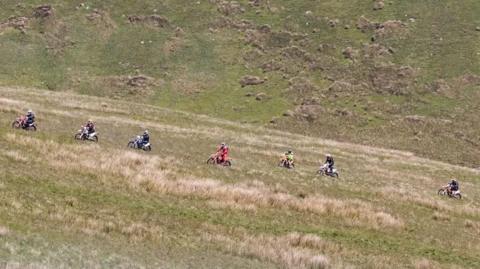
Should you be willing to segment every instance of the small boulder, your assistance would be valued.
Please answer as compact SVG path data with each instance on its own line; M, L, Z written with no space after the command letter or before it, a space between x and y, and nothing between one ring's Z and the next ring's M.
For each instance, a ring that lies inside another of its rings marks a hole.
M375 0L373 6L373 10L380 10L384 8L385 4L383 0Z
M288 110L286 111L282 114L284 117L292 117L296 114L292 111L290 110Z
M265 93L261 92L261 93L256 94L255 98L257 101L261 101L267 98L267 95Z
M358 51L353 49L352 47L347 47L342 51L342 55L347 59L349 59L353 61L355 61L355 59L358 53Z
M244 87L250 85L257 85L262 84L267 80L265 79L260 79L262 78L255 76L247 75L243 77L242 78L239 83L240 83L241 87Z
M50 16L53 15L53 9L51 5L43 5L36 7L34 10L34 17L39 18L45 18Z

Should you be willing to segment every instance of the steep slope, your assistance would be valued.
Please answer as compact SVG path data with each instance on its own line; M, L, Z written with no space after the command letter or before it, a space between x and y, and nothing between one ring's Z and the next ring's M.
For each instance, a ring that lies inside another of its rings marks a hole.
M478 168L480 150L478 110L479 106L480 64L479 58L480 2L472 0L458 1L417 0L363 1L356 0L292 1L245 0L237 1L209 0L115 1L95 0L83 2L52 0L45 7L45 1L30 0L22 2L7 0L2 2L0 19L0 84L42 88L135 101L238 121L269 126L283 130L364 144L411 151L430 158ZM254 85L243 86L240 82L244 76L255 76Z
M393 263L398 268L477 268L480 264L480 209L478 171L418 157L411 153L336 142L150 106L76 94L17 88L0 88L0 168L0 259L10 266L57 267L185 268L390 268ZM227 141L232 148L233 168L224 168L205 165L205 159L220 141ZM29 106L37 113L39 128L38 133L9 129L9 123ZM87 118L93 118L97 123L100 139L98 144L75 142L72 135ZM326 151L335 156L342 177L337 180L315 176L315 172ZM126 149L126 141L147 127L152 134L153 152L147 153ZM436 190L454 175L460 179L464 199L459 201L437 196ZM297 169L287 170L275 167L279 157L286 149L293 149L297 157Z

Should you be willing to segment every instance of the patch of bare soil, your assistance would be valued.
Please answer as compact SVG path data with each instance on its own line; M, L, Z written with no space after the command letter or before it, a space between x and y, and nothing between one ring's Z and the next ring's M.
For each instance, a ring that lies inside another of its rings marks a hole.
M156 79L142 74L127 76L115 76L103 77L99 79L100 85L104 85L109 89L106 89L107 92L110 91L109 95L114 96L125 96L130 95L141 96L145 96L150 95L153 91L152 87L161 85L162 81Z
M91 22L97 26L102 28L105 29L113 29L117 28L115 21L111 18L109 13L103 10L95 9L91 13L86 15L87 20Z
M404 95L410 92L410 89L415 85L415 81L416 71L412 68L408 66L399 66L391 64L387 65L377 66L371 70L370 75L370 82L374 89L381 93L387 93L395 95Z
M29 23L29 18L25 17L12 17L3 22L0 22L0 34L5 30L9 28L12 28L18 30L23 33L25 33L27 27L28 21Z
M216 6L217 4L217 11L222 14L226 16L228 16L238 14L245 12L245 8L243 7L242 7L240 3L236 1L217 1Z
M33 16L36 18L46 18L52 16L54 11L52 6L50 5L41 5L37 7L36 7L33 12Z
M152 15L146 15L148 16L140 15L132 15L128 16L128 21L133 24L137 24L142 25L158 28L164 28L169 26L170 24L169 20L161 15L154 14Z

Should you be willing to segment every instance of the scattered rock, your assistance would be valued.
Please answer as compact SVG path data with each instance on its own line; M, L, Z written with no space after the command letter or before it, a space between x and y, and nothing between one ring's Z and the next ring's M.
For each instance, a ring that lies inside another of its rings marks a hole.
M350 83L343 81L335 81L328 87L328 91L332 93L334 93L338 95L340 93L351 92L353 91L355 87Z
M411 123L425 123L426 119L426 117L418 115L408 115L410 116L405 116L405 120Z
M263 25L258 27L258 31L264 34L267 34L271 32L271 26L269 25Z
M432 92L439 93L444 93L449 91L450 89L450 87L448 83L443 79L439 79L435 81L430 85L430 89Z
M357 21L356 25L357 29L362 30L360 31L365 32L369 30L374 30L379 27L380 24L379 23L371 22L370 20L363 16L361 16Z
M335 113L337 116L341 116L345 117L347 116L351 116L354 114L346 109L337 109L336 108Z
M11 27L20 31L24 34L29 20L27 17L11 17L6 21L2 23L0 23L0 32L4 29Z
M380 38L394 36L398 35L403 33L407 25L404 23L398 20L390 20L380 24L375 31L375 36L376 38Z
M277 117L273 117L269 122L272 124L276 124L278 122L278 118Z
M267 95L265 93L261 92L257 94L256 94L255 98L257 101L261 101L267 98Z
M128 19L130 23L135 24L139 24L137 23L149 25L151 26L163 28L169 25L169 21L165 17L155 14L154 15L142 16L134 15L128 16Z
M352 47L347 47L342 51L342 55L347 59L349 59L353 61L355 61L356 56L358 55L358 51L353 49Z
M282 114L284 117L292 117L296 114L292 111L290 110L288 110L286 111Z
M45 18L50 16L53 15L53 9L51 5L42 5L37 7L36 7L33 14L35 18Z
M345 25L344 28L346 30L350 29L352 27L349 25Z
M373 9L374 10L380 10L384 8L385 4L383 0L374 0Z
M222 1L218 3L217 4L217 11L226 16L237 14L245 12L245 9L236 1Z
M152 79L152 78L142 75L138 75L134 76L128 77L127 85L128 85L132 87L146 87Z
M254 96L254 93L250 92L249 92L245 94L246 97L250 97Z
M333 28L337 26L340 22L340 20L338 19L332 19L328 21L328 25Z
M266 77L265 79L262 79L256 76L247 75L243 77L242 78L239 83L240 83L241 87L244 87L250 85L257 85L262 84L266 81Z
M477 31L480 31L480 26L478 26L474 29Z

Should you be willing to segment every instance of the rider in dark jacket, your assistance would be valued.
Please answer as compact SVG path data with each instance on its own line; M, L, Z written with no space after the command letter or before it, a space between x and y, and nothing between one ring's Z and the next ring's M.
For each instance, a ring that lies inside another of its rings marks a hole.
M27 127L31 125L35 122L35 115L32 110L29 109L27 112L26 116L26 120L24 128L25 127Z
M94 123L93 122L91 119L89 119L86 124L85 126L87 130L87 132L89 135L96 132Z
M147 144L149 143L149 139L150 139L148 130L145 130L142 136L142 140L141 142L142 146Z
M454 192L459 190L459 185L456 179L452 179L450 183L448 184L450 191L450 192Z
M326 154L326 159L325 164L327 164L328 172L332 172L334 167L334 161L333 157L329 154Z

